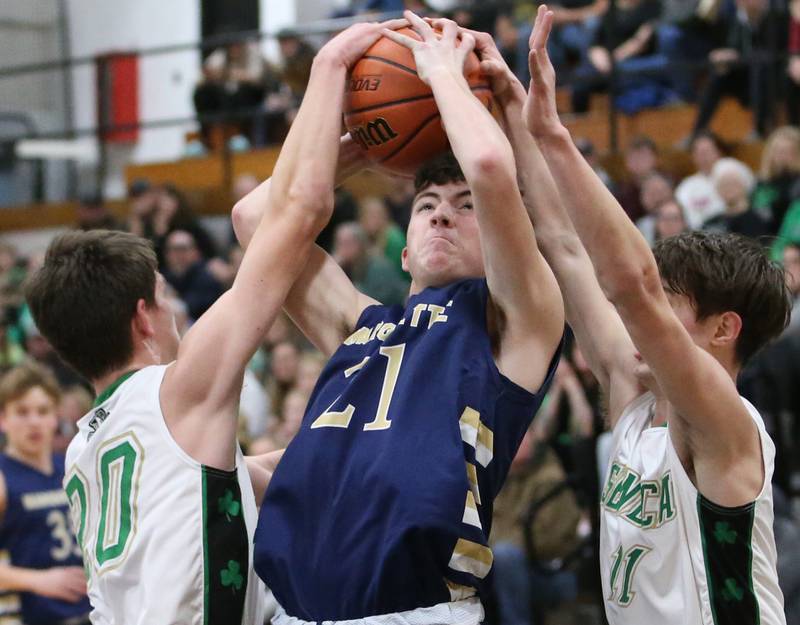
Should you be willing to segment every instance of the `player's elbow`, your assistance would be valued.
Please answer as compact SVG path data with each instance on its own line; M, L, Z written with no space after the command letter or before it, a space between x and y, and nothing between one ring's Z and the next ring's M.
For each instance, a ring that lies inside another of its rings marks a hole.
M329 220L334 208L334 200L333 191L330 185L320 184L311 178L294 181L289 187L284 205L287 211L298 214L296 216L308 222L310 227L321 229Z
M472 184L478 185L484 183L497 187L507 180L516 185L516 173L513 156L509 146L487 145L476 153L464 169L464 174Z
M609 300L618 307L643 301L652 297L662 288L659 273L655 263L638 263L621 261L612 268L601 271L598 277Z
M259 223L262 211L257 208L252 200L246 196L235 203L231 213L231 218L234 232L238 241L242 246L246 246L252 233Z

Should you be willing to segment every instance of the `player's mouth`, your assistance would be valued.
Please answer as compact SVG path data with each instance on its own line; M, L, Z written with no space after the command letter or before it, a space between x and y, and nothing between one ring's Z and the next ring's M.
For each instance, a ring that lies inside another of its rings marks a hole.
M454 245L453 241L446 237L441 235L434 235L430 237L429 236L428 242L443 241L449 243L450 245Z

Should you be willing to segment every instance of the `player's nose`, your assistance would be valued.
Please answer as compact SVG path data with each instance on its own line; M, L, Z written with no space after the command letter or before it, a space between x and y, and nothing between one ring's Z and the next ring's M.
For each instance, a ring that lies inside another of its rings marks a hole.
M440 202L436 207L431 215L431 221L432 225L437 225L450 226L452 223L452 208L448 202Z

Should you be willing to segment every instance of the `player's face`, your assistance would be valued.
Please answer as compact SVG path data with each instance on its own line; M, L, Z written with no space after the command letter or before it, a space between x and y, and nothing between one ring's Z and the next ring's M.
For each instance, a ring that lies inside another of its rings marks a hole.
M403 253L403 268L410 273L417 288L438 287L463 278L484 276L484 268L477 220L473 209L471 193L465 182L455 182L442 185L432 185L417 194L413 203L407 235L407 246Z
M157 276L155 294L155 303L153 321L156 333L155 340L161 351L161 361L165 364L174 360L177 356L180 339L176 324L175 312L166 293L166 283L160 272Z
M39 386L30 389L21 396L6 403L2 413L2 430L6 435L9 449L25 457L34 458L51 453L53 441L58 422L56 402Z

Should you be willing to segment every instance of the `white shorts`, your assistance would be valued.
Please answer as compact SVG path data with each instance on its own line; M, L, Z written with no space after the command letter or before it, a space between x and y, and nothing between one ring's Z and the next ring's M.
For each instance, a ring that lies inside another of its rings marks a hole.
M396 613L377 615L359 619L335 621L310 622L290 616L278 604L276 612L272 619L272 625L443 625L478 625L483 621L484 611L480 601L476 596L468 599L458 601L438 604L433 606Z

